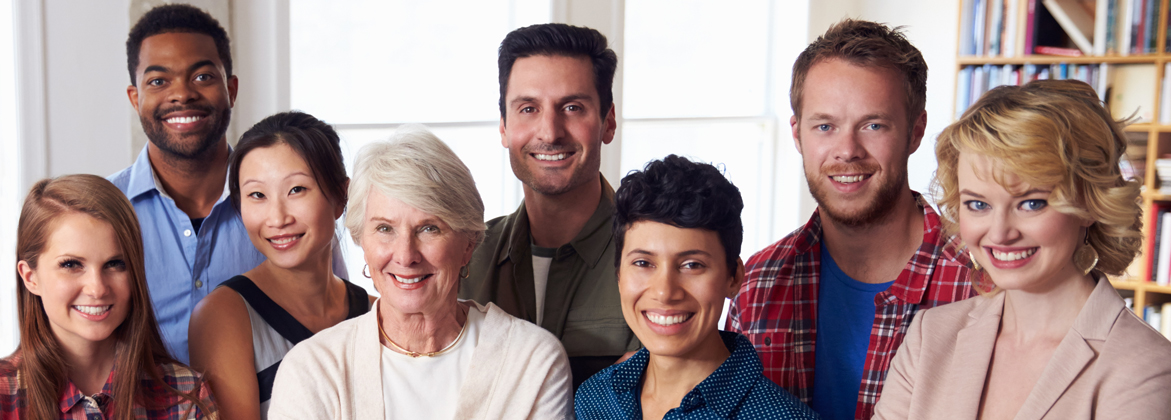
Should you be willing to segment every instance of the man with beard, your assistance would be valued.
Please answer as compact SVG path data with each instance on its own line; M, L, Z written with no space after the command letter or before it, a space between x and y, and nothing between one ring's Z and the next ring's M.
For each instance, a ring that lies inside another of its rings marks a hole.
M641 346L623 318L614 267L614 247L611 228L614 190L600 173L600 148L612 141L617 127L611 93L617 58L602 34L592 29L561 24L544 24L517 29L506 36L499 49L500 123L501 143L508 150L514 174L523 182L524 200L515 213L489 221L484 243L476 249L461 284L460 297L484 303L493 302L512 315L544 327L560 339L569 356L575 390L586 379Z
M198 8L181 4L158 6L144 15L131 30L126 45L131 84L126 90L131 104L137 112L149 142L132 165L108 178L128 196L136 211L142 231L147 280L155 313L169 352L181 362L188 363L188 325L192 308L221 282L256 267L265 257L253 247L238 212L232 207L226 182L230 149L225 135L239 84L232 71L228 34L213 17ZM334 253L334 272L345 278L344 261Z
M747 278L729 311L728 329L746 334L758 350L767 376L811 406L825 419L869 419L879 398L888 367L916 311L970 297L973 291L968 280L967 257L959 252L942 229L938 216L922 196L910 189L907 179L907 158L919 147L926 125L925 103L927 66L920 52L896 29L868 21L845 20L833 26L806 49L795 62L791 87L792 131L798 151L802 154L807 183L819 207L805 226L751 257L746 266Z

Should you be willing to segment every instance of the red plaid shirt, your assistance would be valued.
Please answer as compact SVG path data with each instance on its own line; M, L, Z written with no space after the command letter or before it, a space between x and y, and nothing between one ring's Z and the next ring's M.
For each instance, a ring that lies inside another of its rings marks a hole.
M198 389L198 396L209 408L212 412L202 412L193 404L177 395L170 394L159 384L145 377L139 385L146 395L167 395L166 399L159 404L157 408L146 408L136 404L134 420L165 420L216 419L217 415L214 403L208 389L197 373L182 365L167 363L159 366L165 383L178 391L185 393ZM60 400L60 420L100 420L112 418L112 409L114 372L112 370L100 393L86 397L72 382L68 382ZM16 367L19 362L19 355L8 359L0 360L0 420L14 420L28 418L26 412L26 391L23 387Z
M810 403L814 377L820 267L820 244L822 228L819 212L815 213L805 226L752 256L746 265L747 279L729 309L727 329L746 335L756 348L764 365L764 374L806 403ZM916 311L968 298L975 294L968 280L968 255L959 252L955 243L943 236L939 217L917 192L913 194L924 213L923 243L890 288L875 297L876 311L859 391L855 419L870 419L880 395L889 365Z

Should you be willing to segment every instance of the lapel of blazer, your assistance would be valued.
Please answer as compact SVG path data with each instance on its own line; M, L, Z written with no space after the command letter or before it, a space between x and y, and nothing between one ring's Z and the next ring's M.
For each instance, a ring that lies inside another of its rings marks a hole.
M352 408L355 418L364 419L385 418L381 365L381 351L380 334L378 330L379 304L377 300L372 306L372 310L359 319L357 329L357 335L354 339L353 367L351 384L352 400L347 402L353 404Z
M1089 343L1091 341L1104 341L1108 335L1121 310L1125 309L1124 304L1107 280L1103 278L1098 281L1091 295L1087 300L1071 328L1055 351L1015 419L1041 419L1054 405L1061 396L1088 365L1095 360L1097 353Z
M999 293L991 298L973 297L984 300L973 307L969 314L968 324L957 333L951 366L954 371L948 372L946 380L941 381L939 393L953 396L951 403L957 418L966 418L975 419L979 411L979 405L999 328L1004 300L1004 293Z

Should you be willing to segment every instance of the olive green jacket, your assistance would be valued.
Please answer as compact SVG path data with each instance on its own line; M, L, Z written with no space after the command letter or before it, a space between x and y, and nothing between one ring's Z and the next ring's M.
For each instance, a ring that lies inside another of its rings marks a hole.
M551 264L547 283L542 326L560 340L565 347L575 374L574 383L579 384L597 370L581 366L586 358L592 359L591 365L598 365L600 355L615 359L626 352L638 350L642 346L625 321L622 313L615 268L615 244L612 237L613 189L601 176L602 196L594 213L574 239L558 248ZM485 304L492 302L513 316L536 323L536 301L532 263L530 226L523 201L515 213L489 221L484 241L475 251L469 266L469 277L461 283L459 297Z

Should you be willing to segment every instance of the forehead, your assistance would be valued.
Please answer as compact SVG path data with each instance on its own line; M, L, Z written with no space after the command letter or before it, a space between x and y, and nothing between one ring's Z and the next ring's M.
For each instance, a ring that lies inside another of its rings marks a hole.
M808 70L802 89L802 115L813 113L827 113L834 115L843 113L886 114L896 118L905 116L905 107L906 101L903 78L893 69L880 66L861 66L842 59L832 58L817 62Z
M187 32L169 32L150 36L143 40L139 52L139 62L137 71L140 75L147 66L157 65L170 68L179 67L185 70L186 65L210 59L217 67L223 68L213 37L204 34Z
M1001 160L977 153L961 151L958 158L957 167L957 180L960 188L975 191L980 188L995 190L991 192L1003 191L1007 193L1016 193L1029 190L1032 186L1016 174L1007 170Z
M694 250L700 250L715 256L723 256L724 249L717 232L713 230L698 228L683 228L655 221L643 220L632 223L624 235L626 252L636 248L647 251L669 255Z
M49 235L45 250L42 255L50 258L65 254L81 256L92 256L96 255L100 257L120 253L120 246L113 228L110 223L79 212L70 211L57 217L49 227Z
M575 95L588 96L596 100L599 96L594 83L593 67L590 58L583 56L545 55L535 55L516 59L512 67L508 81L506 98L527 97L550 97L554 98Z
M282 141L269 146L253 149L241 159L240 168L241 178L246 178L243 174L254 174L260 177L284 177L288 172L299 171L309 173L309 166L305 159L290 146Z

